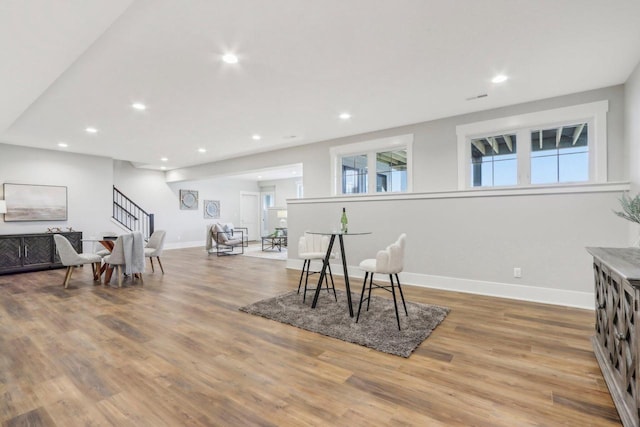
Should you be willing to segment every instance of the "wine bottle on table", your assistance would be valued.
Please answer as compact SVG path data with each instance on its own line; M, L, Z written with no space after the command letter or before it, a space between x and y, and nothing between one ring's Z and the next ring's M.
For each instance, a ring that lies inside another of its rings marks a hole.
M341 222L341 232L343 233L347 233L348 231L348 221L345 208L342 209L342 214L340 222Z

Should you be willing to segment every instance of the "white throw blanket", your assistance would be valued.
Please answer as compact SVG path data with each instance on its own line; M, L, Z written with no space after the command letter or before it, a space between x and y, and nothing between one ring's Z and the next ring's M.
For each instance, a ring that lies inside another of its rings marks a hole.
M144 273L145 269L144 244L144 240L141 232L132 232L134 233L122 235L122 239L125 263L125 273L130 275L136 273Z
M215 224L208 225L207 228L205 244L205 247L208 253L215 245L215 241L213 239L212 231L213 227L217 224L213 223Z

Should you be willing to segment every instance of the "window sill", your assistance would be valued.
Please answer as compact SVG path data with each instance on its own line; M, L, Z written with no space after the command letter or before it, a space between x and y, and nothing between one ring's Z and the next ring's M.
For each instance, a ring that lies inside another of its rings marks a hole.
M497 197L531 195L542 195L586 193L617 192L621 193L630 189L630 184L626 182L613 182L609 183L591 183L569 184L537 185L496 188L480 188L452 191L417 193L398 193L347 195L341 195L330 197L298 199L288 199L286 203L291 204L321 203L336 201L351 201L355 202L376 201L423 199L486 197Z

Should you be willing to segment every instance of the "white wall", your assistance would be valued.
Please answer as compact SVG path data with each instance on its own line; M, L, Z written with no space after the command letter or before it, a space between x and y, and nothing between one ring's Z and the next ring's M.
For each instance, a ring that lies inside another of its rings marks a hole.
M302 162L304 173L303 179L305 198L328 197L331 193L330 160L329 147L406 134L414 134L413 157L413 192L457 191L457 147L456 126L474 122L603 100L609 100L608 125L608 181L627 181L629 176L628 163L625 156L627 152L624 142L624 87L620 85L507 107L473 113L338 139L213 163L167 172L167 178L169 182L206 177L218 174L230 174L245 170L255 170L263 168Z
M0 234L46 232L47 228L54 227L66 228L71 226L74 230L82 231L85 238L99 232L111 229L113 171L112 160L108 158L75 154L62 151L27 148L4 144L0 144L0 183L8 183L67 186L68 203L68 221L5 222L0 220ZM0 199L4 198L0 187Z
M259 187L274 187L275 196L274 207L281 207L286 209L287 203L287 199L293 199L297 198L297 184L302 181L302 178L292 178L288 179L270 180L259 181L258 183Z
M247 191L258 192L257 182L228 178L212 178L174 183L166 183L164 172L133 168L129 162L115 161L114 166L114 184L117 188L147 211L155 214L155 228L167 230L166 247L183 247L204 245L206 225L215 222L232 222L239 225L240 221L240 191ZM197 210L179 210L179 189L198 191L199 201ZM221 207L221 218L217 220L204 218L204 200L219 200Z
M330 231L338 228L342 207L346 208L349 220L349 232L370 231L370 235L345 237L348 264L353 267L349 274L353 276L362 275L355 267L363 259L375 257L376 252L396 240L401 233L407 233L407 254L402 282L445 289L586 307L593 307L593 278L591 258L584 248L590 246L619 247L626 245L626 224L611 213L624 184L584 187L581 193L534 194L525 191L520 194L501 193L481 197L468 191L463 198L457 193L428 193L408 196L394 196L389 199L372 202L353 197L340 199L289 201L289 234L293 242L305 231ZM292 244L289 248L289 267L298 268L301 262L296 260L298 247ZM522 278L514 278L514 267L522 268ZM333 273L341 271L339 260Z

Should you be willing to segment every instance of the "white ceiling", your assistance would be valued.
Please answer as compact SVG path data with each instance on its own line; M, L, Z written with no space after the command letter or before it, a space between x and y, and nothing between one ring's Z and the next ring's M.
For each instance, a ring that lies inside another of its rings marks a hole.
M126 159L141 167L170 169L480 110L624 83L640 58L640 0L332 0L312 1L290 0L65 0L25 0L0 3L0 99L0 142L55 150L59 141L68 143L68 151ZM220 57L230 51L240 58L239 64L224 64ZM503 84L491 84L491 78L499 72L511 77ZM147 111L135 111L129 106L137 101L147 104ZM354 116L349 120L339 120L338 115L346 110ZM83 130L89 125L100 130L93 136ZM469 97L487 93L485 98L467 101ZM256 132L263 137L257 142L250 137Z

